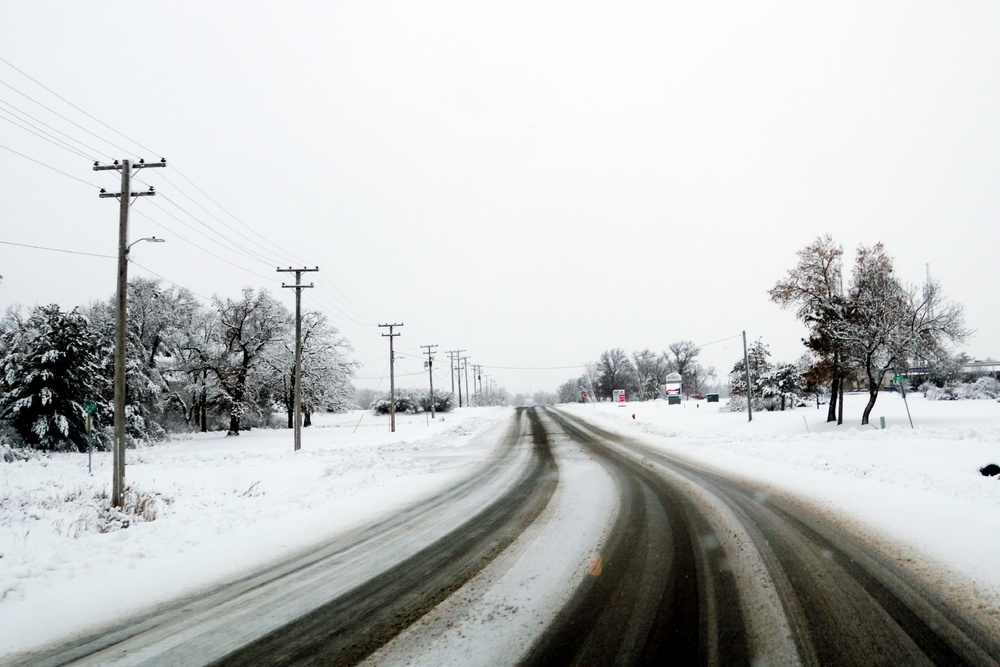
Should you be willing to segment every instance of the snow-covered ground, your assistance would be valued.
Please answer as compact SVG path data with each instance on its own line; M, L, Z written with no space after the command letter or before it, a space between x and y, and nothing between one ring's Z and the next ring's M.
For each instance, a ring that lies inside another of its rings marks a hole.
M40 645L82 628L107 621L250 570L386 514L468 474L488 454L502 434L510 409L466 408L429 422L423 417L399 416L396 434L389 434L385 419L359 413L323 417L303 434L303 451L292 453L290 431L253 431L231 439L219 434L200 435L128 453L127 482L156 500L157 519L121 530L98 532L97 497L110 487L110 455L94 455L94 476L87 475L87 456L60 454L0 465L0 646L5 654ZM885 415L888 429L857 426L865 396L848 396L847 424L839 427L824 424L825 412L806 407L783 413L757 413L749 424L744 413L720 413L717 405L693 400L674 407L663 402L567 406L573 411L694 462L761 481L776 493L793 493L853 518L853 524L929 575L951 573L955 597L1000 609L1000 542L995 533L1000 500L1000 480L980 476L979 467L1000 460L1000 403L993 401L932 402L911 395L910 406L916 428L911 431L900 396L887 393L877 403L872 422ZM509 599L525 598L525 580L535 574L498 566L509 580ZM586 465L560 469L561 495L590 474ZM469 617L485 616L503 608L505 593L501 585ZM541 545L525 543L516 558L526 558ZM571 565L586 569L586 558Z
M412 415L397 415L397 433L389 433L387 418L360 412L317 416L315 426L303 430L302 451L293 452L291 430L254 430L229 439L222 433L201 434L126 453L126 483L154 501L157 519L102 533L98 508L111 485L111 454L94 454L93 477L87 473L87 454L52 454L0 466L0 656L41 645L86 627L97 625L287 557L327 537L376 520L469 474L473 466L484 461L502 437L509 408L484 408L439 415L435 421Z

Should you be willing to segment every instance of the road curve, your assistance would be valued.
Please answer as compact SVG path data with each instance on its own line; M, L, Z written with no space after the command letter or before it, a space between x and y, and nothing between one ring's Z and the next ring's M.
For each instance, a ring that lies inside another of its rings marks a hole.
M1000 643L970 611L952 608L934 596L933 587L858 538L839 530L806 505L764 493L753 485L678 460L645 444L558 409L518 410L498 456L465 481L385 521L336 540L298 558L242 580L43 654L17 657L17 665L350 665L371 655L430 611L478 577L503 552L534 524L532 531L551 530L548 507L561 474L549 442L558 436L589 452L585 463L563 458L565 476L576 481L559 490L580 489L579 465L603 467L606 498L613 501L595 559L560 600L569 600L523 634L523 646L501 658L510 665L1000 665ZM419 653L402 655L405 663L421 664ZM575 490L560 502L579 497Z
M839 531L804 505L765 494L749 484L692 466L633 440L557 410L548 410L546 422L592 450L619 475L623 512L605 551L602 575L585 579L571 602L541 638L523 664L675 664L708 665L771 664L838 665L1000 665L1000 642L966 610L951 608L937 598L929 585L857 538Z

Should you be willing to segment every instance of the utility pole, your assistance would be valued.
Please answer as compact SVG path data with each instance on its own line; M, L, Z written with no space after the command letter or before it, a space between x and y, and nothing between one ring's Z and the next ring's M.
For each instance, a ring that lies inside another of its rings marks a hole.
M455 391L454 362L456 351L452 350L444 352L449 355L450 367L451 389L452 394L454 395Z
M431 417L436 419L435 412L435 407L433 383L433 361L432 350L439 346L436 344L432 345L422 345L421 347L425 349L428 357L427 366L429 375L430 391L430 397Z
M398 333L393 333L393 328L403 326L402 322L392 324L378 324L380 328L388 328L390 333L381 335L384 337L389 337L390 349L390 431L395 433L395 402L394 379L394 355L393 338L402 335Z
M295 356L293 378L293 391L294 395L293 404L294 415L293 419L294 439L293 451L299 451L301 446L302 413L301 404L301 291L305 288L312 288L315 284L301 285L301 276L303 272L318 272L318 267L297 269L289 268L283 269L278 267L276 272L295 272L295 285L287 285L282 282L282 288L291 288L296 290L295 350Z
M463 368L465 373L466 387L466 404L471 405L469 398L469 390L468 367L468 360L472 357L462 357L461 359Z
M745 329L742 333L746 380L747 386L746 392L748 413L748 421L752 421L752 408L751 404L752 400L750 373L747 348L746 335Z
M447 353L451 356L452 368L451 372L452 376L452 392L455 393L455 378L458 377L458 399L459 403L458 407L461 408L463 404L462 398L461 381L461 377L459 363L459 355L466 350L452 350Z
M473 389L476 407L480 406L481 386L481 365L473 365Z
M132 197L153 196L155 192L152 186L146 192L130 192L131 170L149 167L166 167L166 160L161 158L160 162L147 164L142 160L133 165L127 158L120 163L116 160L112 165L101 165L95 161L93 171L116 170L121 171L121 189L119 193L109 193L101 189L100 198L116 197L120 201L115 344L113 477L112 494L112 505L119 508L123 506L126 443L125 436L126 372L127 257L130 246L128 239L128 218Z

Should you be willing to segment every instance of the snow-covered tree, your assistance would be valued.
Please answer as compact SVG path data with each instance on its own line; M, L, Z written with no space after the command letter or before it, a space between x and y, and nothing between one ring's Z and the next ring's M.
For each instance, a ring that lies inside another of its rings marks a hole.
M351 383L357 364L349 360L347 356L351 349L350 345L329 322L327 316L315 310L302 314L302 391L301 395L302 407L305 416L304 425L310 425L311 414L318 410L333 412L341 412L349 409L353 392ZM289 429L293 427L294 397L294 335L284 340L284 349L273 354L270 361L276 364L273 370L282 409L286 410Z
M968 335L961 306L944 302L939 286L932 282L922 290L904 286L895 276L892 259L886 253L882 244L878 243L871 248L859 247L853 271L849 297L852 303L852 314L846 326L838 330L836 334L865 375L869 396L862 418L862 424L867 424L885 377L890 371L907 371L912 360L938 356L948 343L964 340Z
M167 407L172 411L179 412L187 426L204 432L208 431L210 416L227 405L228 401L216 375L212 370L217 360L223 356L224 348L218 333L221 324L217 312L199 307L189 315L181 330L168 368L163 371L168 380L169 390L167 397Z
M632 359L636 375L636 382L638 389L637 399L641 401L653 400L659 396L660 388L666 374L666 362L663 356L648 349L633 352Z
M807 347L819 356L822 366L822 374L830 383L830 401L827 421L843 421L842 386L847 370L842 338L837 334L845 325L850 315L850 305L843 293L842 266L843 249L828 235L819 238L798 253L799 262L795 268L790 270L786 278L778 282L769 292L772 301L786 308L795 307L796 316L809 328L810 336L804 342Z
M219 318L219 327L214 333L220 348L218 355L207 361L206 366L214 375L224 395L229 414L229 433L238 436L243 415L256 412L260 407L261 391L265 388L256 382L267 375L261 369L267 355L271 354L289 334L291 329L291 318L287 310L265 290L255 291L247 286L238 300L215 298L213 302Z
M52 305L34 308L27 320L3 331L3 357L0 364L5 392L0 399L0 416L10 422L25 442L38 449L86 451L87 439L85 431L86 403L96 404L101 412L110 414L111 406L102 400L100 378L102 370L98 350L98 340L88 321L75 309L67 313Z
M755 409L773 410L777 407L781 392L776 379L774 365L769 361L770 351L767 345L758 339L747 349L747 360L749 364L749 372L750 392L752 399L752 404ZM735 397L747 397L747 364L740 358L734 365L730 373L731 395Z
M668 372L676 372L682 376L682 392L687 395L700 393L701 384L705 377L705 371L696 360L700 353L700 349L693 341L684 340L671 343L664 355L668 361Z
M561 403L576 403L582 400L583 393L586 389L582 378L573 378L561 384L557 390L557 400Z
M601 398L612 398L614 390L621 389L626 391L626 396L635 394L637 387L635 370L627 354L620 347L602 352L598 362L598 373L596 390Z

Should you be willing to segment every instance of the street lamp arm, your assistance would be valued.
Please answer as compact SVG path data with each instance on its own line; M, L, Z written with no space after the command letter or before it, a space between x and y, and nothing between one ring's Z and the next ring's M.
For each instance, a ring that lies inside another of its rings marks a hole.
M161 243L165 242L165 239L155 237L154 235L150 237L144 237L136 240L129 244L126 248L125 252L128 253L133 245L142 241L145 241L157 243Z

